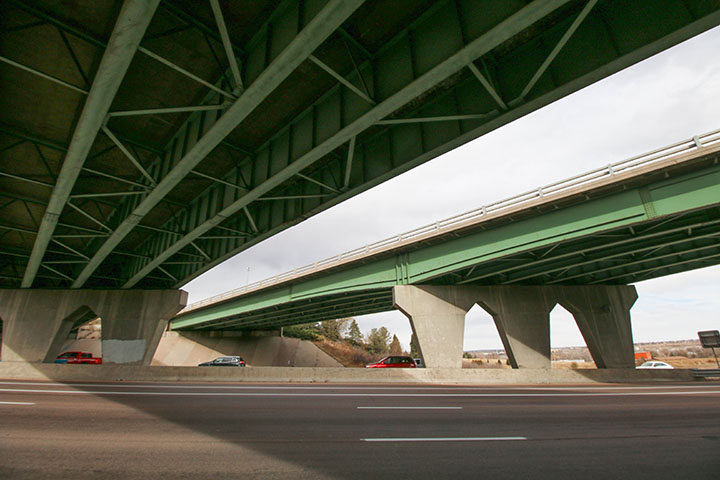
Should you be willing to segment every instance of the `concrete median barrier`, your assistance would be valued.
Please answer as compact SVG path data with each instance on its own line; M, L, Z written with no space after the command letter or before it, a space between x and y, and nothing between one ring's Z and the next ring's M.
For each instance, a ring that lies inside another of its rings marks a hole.
M666 381L693 381L691 370L682 369L657 371L626 369L575 370L567 369L548 370L542 369L497 370L491 369L387 369L274 367L218 368L151 366L32 364L21 362L1 362L0 367L0 378L15 379L37 379L61 381L108 381L217 382L340 383L400 383L423 384L558 384L591 383L628 383Z

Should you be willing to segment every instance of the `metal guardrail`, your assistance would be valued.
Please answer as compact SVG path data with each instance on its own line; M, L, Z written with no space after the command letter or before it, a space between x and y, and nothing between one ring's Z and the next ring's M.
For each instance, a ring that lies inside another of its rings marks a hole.
M494 214L543 198L559 195L571 189L635 169L657 163L688 152L720 143L720 130L716 130L636 156L517 195L390 237L274 276L188 305L178 315L218 302L319 271L359 258L391 248L402 242L406 242L430 234L446 231L466 222L480 219L490 214Z
M713 378L715 377L720 378L720 368L713 369L691 369L691 373L694 378Z

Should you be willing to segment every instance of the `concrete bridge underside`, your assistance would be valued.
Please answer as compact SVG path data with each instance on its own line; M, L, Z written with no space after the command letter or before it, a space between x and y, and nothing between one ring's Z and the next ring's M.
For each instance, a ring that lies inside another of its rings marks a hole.
M668 0L657 3L584 0L500 2L410 0L400 3L386 0L323 1L187 2L124 0L123 5L83 0L69 2L8 0L3 3L0 54L0 288L0 319L3 331L3 360L51 361L63 336L90 315L103 316L107 363L147 363L163 325L185 304L184 293L175 289L233 255L325 209L639 61L720 24L720 5L702 0ZM458 274L469 284L521 282L518 272L498 274L478 270L477 257L437 269L437 257L420 258L423 249L368 262L354 279L338 276L257 296L225 317L182 327L247 329L333 318L359 309L366 313L392 309L392 287L412 283L456 284ZM691 238L664 242L663 249L682 244L676 264L606 265L592 273L578 265L571 283L588 283L588 275L600 275L600 283L626 283L637 275L655 276L715 262L708 236L717 219L717 207L669 213L662 209L667 188L656 200L629 194L604 208L635 211L624 224L620 218L609 220L610 231L626 236L638 217L648 246L654 241L649 225L671 225ZM562 249L549 237L513 254L531 253L559 260ZM605 228L598 225L563 235L562 246L573 246ZM546 283L544 266L533 264L525 283ZM583 212L598 220L603 214L591 209ZM410 266L423 263L420 276Z
M665 0L661 3L614 0L542 0L530 1L422 0L190 2L125 0L122 9L118 2L27 0L3 1L0 46L0 288L176 289L229 257L325 209L639 61L720 24L720 4L704 0Z

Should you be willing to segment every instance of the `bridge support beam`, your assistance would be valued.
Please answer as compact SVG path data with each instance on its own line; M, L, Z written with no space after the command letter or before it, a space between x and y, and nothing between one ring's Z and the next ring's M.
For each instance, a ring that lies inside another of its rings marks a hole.
M466 314L475 302L473 287L416 286L405 285L393 287L393 304L408 317L417 340L423 362L427 368L462 368L463 343L465 319Z
M554 287L560 289L557 301L573 315L584 338L590 352L598 368L634 368L634 351L630 315L630 309L638 298L635 286L599 286L576 286Z
M633 286L404 286L393 287L394 306L408 316L417 339L423 360L428 368L461 368L465 315L476 302L493 317L510 362L513 368L550 368L550 331L549 312L559 303L573 315L598 368L634 368L633 343L629 311L638 296Z
M156 349L161 336L170 318L187 304L187 292L180 290L38 290L20 289L16 290L0 290L0 317L3 321L2 360L34 363L53 362L76 321L87 316L91 312L102 319L102 343L103 363L149 365Z
M513 368L538 368L547 369L551 368L550 328L549 315L555 303L549 297L547 289L535 287L475 287L477 291L476 299L478 304L492 316L501 338L510 363Z

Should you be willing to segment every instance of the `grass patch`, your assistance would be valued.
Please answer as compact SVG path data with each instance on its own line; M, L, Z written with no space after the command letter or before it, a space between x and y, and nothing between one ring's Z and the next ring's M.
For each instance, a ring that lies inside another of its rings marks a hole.
M369 363L379 360L382 356L373 355L362 348L349 345L348 343L331 341L326 339L321 339L313 342L316 346L346 367L351 367L360 368L364 367Z

